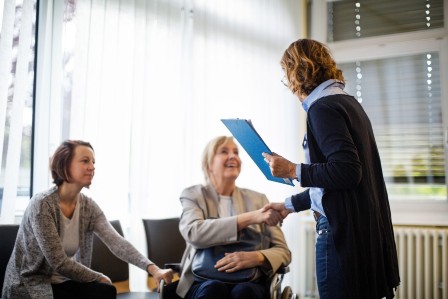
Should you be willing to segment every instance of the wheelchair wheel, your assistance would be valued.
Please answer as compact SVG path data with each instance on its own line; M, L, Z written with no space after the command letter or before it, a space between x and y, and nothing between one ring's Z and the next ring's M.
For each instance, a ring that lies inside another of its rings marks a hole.
M283 289L281 296L281 299L291 299L293 295L293 293L291 287L287 286Z

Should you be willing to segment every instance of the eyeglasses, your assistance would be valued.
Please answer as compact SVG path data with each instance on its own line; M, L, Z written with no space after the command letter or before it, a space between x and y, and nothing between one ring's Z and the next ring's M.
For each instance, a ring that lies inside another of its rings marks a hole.
M281 81L285 86L289 88L289 83L287 78L286 77L285 75L281 80Z
M289 89L290 89L293 94L294 94L298 91L297 90L296 88L292 88L291 89L290 84L286 76L284 76L281 80L282 83Z

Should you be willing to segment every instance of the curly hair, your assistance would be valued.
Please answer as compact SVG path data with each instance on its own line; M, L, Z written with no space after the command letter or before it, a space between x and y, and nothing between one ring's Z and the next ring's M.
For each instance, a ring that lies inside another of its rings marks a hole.
M332 56L328 47L321 43L310 39L299 39L291 44L285 51L281 60L280 63L288 81L289 87L293 93L299 92L301 94L309 95L317 86L329 79L334 79L345 82L342 72L337 66Z
M91 148L93 151L93 148L89 142L78 140L66 140L57 148L51 159L50 164L51 175L56 186L60 186L64 182L70 182L70 172L69 174L70 164L72 161L76 147L81 146L85 146Z

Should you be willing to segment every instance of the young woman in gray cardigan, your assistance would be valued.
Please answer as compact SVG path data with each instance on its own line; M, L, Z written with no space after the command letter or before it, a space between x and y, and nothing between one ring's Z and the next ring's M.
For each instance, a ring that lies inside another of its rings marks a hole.
M56 151L51 162L51 171L55 186L44 192L35 195L31 200L25 212L18 234L14 249L6 270L3 292L3 298L116 298L116 290L108 277L89 268L91 263L93 236L95 232L117 257L150 273L158 282L162 279L170 282L172 278L172 270L162 270L141 254L126 240L115 231L98 205L90 198L81 193L82 188L90 186L94 173L94 150L88 142L68 140L62 143Z

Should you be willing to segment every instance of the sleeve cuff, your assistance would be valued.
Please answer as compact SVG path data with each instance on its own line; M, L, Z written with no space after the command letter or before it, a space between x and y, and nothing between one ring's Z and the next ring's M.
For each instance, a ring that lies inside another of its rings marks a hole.
M284 204L286 209L291 210L289 211L295 212L294 206L293 206L291 197L289 197L285 199L285 203Z
M296 171L297 181L301 182L301 163L300 163L296 165Z

